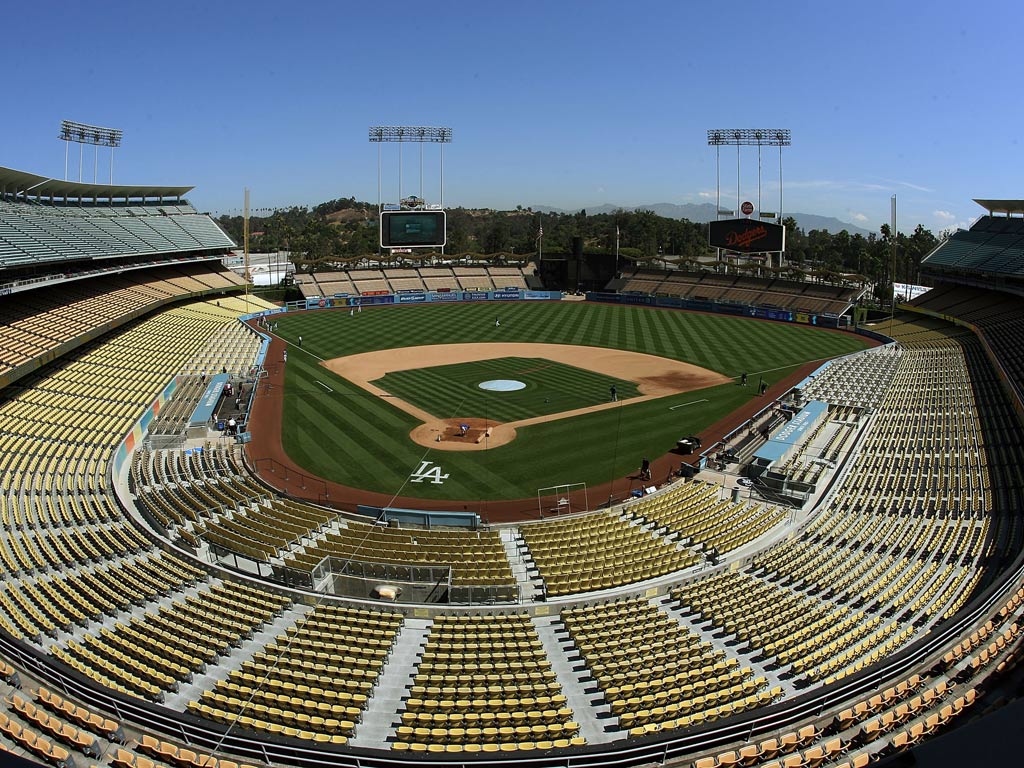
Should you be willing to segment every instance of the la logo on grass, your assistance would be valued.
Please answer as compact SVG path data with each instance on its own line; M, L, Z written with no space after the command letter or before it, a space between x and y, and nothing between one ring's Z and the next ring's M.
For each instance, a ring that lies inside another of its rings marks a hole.
M411 482L418 483L428 480L433 484L443 484L444 480L448 479L449 474L441 474L441 469L440 465L435 465L431 468L433 462L427 461L422 461L417 471L410 475Z

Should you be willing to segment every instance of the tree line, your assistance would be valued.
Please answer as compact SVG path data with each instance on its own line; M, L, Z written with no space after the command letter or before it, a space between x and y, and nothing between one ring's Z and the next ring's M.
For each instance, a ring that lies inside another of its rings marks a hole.
M626 211L588 215L585 209L574 213L539 212L519 206L515 210L503 211L457 208L448 209L446 259L468 258L501 262L523 262L535 257L541 244L546 254L571 253L574 240L580 238L585 253L619 254L622 260L699 269L714 259L715 253L707 244L707 224L663 217L648 210ZM897 232L894 269L893 236L888 224L868 235L800 229L792 216L782 221L788 232L784 263L750 262L737 264L736 270L804 279L810 277L831 282L845 282L874 286L877 295L888 295L889 282L921 283L920 262L940 240L920 223L910 234ZM289 251L302 270L308 272L363 260L388 261L379 251L377 205L349 197L325 202L312 208L298 206L280 209L250 219L250 251L255 252ZM243 243L242 216L220 216L217 221L237 243Z

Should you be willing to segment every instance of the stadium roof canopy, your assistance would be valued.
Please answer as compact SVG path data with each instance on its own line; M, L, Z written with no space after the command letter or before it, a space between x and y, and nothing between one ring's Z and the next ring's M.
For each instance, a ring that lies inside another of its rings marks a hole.
M137 199L157 198L161 199L180 198L193 189L193 186L117 185L99 184L60 180L4 167L0 167L0 194L22 195L34 198L63 199L79 200L83 199L96 200Z
M1001 213L1012 214L1017 213L1024 214L1024 200L1016 199L1000 199L996 200L984 199L974 199L974 201L990 213Z

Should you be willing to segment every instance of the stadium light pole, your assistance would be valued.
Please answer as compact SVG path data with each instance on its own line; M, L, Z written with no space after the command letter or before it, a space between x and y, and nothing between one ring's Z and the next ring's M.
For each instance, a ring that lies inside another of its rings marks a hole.
M420 182L419 187L422 198L423 184L423 143L436 143L441 145L440 164L440 173L442 181L440 195L440 204L443 205L443 145L452 141L452 129L448 127L410 126L370 126L368 136L370 143L399 143L399 198L402 193L402 144L406 142L415 142L420 144ZM378 146L378 200L380 206L381 196L381 157L380 146Z
M890 277L891 297L891 308L889 330L889 335L891 339L894 320L896 298L895 287L895 276L897 252L897 197L894 193L891 197L891 227L892 251Z
M761 152L761 143L759 142L757 146L758 176L757 174L757 211L759 215L761 212L761 177L762 173ZM761 130L758 130L754 133L759 140L761 137Z
M737 158L736 170L737 174L737 194L735 211L738 213L740 210L742 202L741 191L741 154L739 141L737 140L736 144ZM739 131L733 131L737 139L739 138Z
M420 181L419 185L421 201L423 190L423 143L436 143L440 145L440 181L439 204L443 209L444 183L444 144L452 142L452 129L448 127L414 126L370 126L368 132L369 142L378 144L378 219L381 219L382 203L381 143L399 143L399 201L402 196L402 144L406 142L416 142L420 144ZM440 252L444 252L443 245Z
M98 147L103 146L110 148L110 175L108 183L112 185L113 161L113 150L121 145L123 130L101 127L69 120L62 120L58 138L65 142L65 169L64 180L67 181L68 157L68 150L71 142L79 143L80 147L79 182L82 182L82 172L84 145L89 144L94 146L94 184L97 180L98 168Z
M756 146L758 153L758 217L761 213L761 163L760 159L762 146L779 146L779 189L780 199L778 215L778 223L782 223L783 199L783 172L782 147L791 146L792 138L790 129L709 129L707 133L707 144L716 148L716 219L719 219L722 213L720 204L721 192L720 161L720 150L722 146L737 146L737 210L732 212L734 216L739 216L739 207L741 203L740 150L741 146Z

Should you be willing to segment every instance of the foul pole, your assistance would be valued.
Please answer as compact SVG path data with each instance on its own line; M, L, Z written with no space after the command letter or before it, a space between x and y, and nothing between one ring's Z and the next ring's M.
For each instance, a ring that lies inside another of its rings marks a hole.
M245 282L245 300L246 314L249 314L249 289L250 267L249 257L250 253L249 235L250 233L249 220L250 200L249 189L245 188L244 192L243 227L244 276Z

